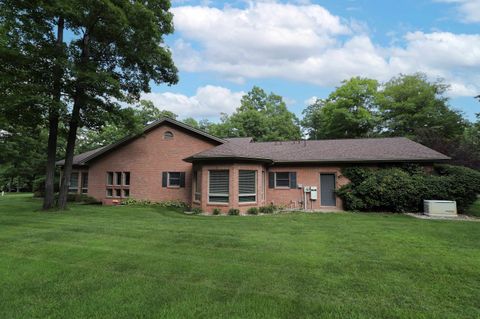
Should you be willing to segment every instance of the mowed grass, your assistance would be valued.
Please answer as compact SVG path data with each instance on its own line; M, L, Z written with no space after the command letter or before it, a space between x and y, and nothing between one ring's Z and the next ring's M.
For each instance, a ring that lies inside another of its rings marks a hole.
M189 216L165 209L133 207L111 207L75 205L66 213L45 213L38 211L41 203L27 196L7 196L0 199L0 318L322 318L480 318L480 223L472 222L421 220L401 215L337 213L331 214L295 214L249 217L234 216L224 217Z

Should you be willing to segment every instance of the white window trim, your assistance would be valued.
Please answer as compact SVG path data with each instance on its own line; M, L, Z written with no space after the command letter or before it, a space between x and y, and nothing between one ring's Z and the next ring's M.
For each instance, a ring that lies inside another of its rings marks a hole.
M173 172L167 172L167 187L170 188L180 188L181 186L180 187L181 181L181 172L175 172L171 171ZM180 175L178 179L179 183L178 185L171 185L170 182L170 174L173 173L179 173Z
M258 176L257 170L239 169L238 174L239 177L240 175L240 171L254 171L255 173L255 193L247 194L240 194L240 182L238 179L238 204L241 205L256 204L258 200L257 191L257 174ZM255 201L243 202L240 201L240 197L251 197L249 196L253 196L255 197Z
M229 193L225 194L214 193L210 193L210 174L212 170L209 170L208 172L208 176L207 187L208 187L207 192L207 203L210 204L219 205L228 206L230 202L230 195ZM225 197L227 198L227 202L214 202L210 201L210 196ZM213 170L214 171L227 171L228 173L229 187L229 191L230 189L230 172L227 168L226 170L219 169L217 170Z
M290 189L290 185L291 181L290 176L290 172L274 172L274 188L277 189ZM288 179L289 183L289 185L287 186L277 186L277 173L288 173L289 175Z

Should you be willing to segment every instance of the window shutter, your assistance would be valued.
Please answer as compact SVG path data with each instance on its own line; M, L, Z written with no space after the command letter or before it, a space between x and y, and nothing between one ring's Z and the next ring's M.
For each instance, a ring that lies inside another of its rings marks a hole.
M290 188L292 189L296 189L297 187L297 185L296 172L290 172Z
M162 172L162 187L167 187L168 173L169 172Z
M180 175L180 187L185 187L185 172L181 172Z
M269 188L274 188L275 184L275 173L273 172L269 172Z

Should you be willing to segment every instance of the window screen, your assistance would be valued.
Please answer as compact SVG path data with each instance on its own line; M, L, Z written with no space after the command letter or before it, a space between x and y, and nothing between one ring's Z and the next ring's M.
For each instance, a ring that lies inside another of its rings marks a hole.
M214 170L209 172L209 202L228 203L229 201L229 171L225 170Z

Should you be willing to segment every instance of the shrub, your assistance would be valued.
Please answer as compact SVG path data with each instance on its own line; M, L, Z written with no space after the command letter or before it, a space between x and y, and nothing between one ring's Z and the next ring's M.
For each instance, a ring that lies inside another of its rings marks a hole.
M252 215L258 215L258 208L256 207L252 207L247 210L247 214Z
M185 203L181 201L177 200L170 200L158 202L153 202L149 200L139 199L129 198L127 198L122 200L122 205L139 206L153 206L169 208L180 209L184 211L189 209L189 206Z
M259 208L259 212L263 214L273 214L275 212L276 208L274 205L268 205L266 206L262 206Z
M195 208L192 208L192 213L195 214L201 214L202 212L201 208L197 207L193 207Z
M477 195L480 191L480 173L469 168L446 165L436 166L434 174L428 174L423 170L411 165L406 167L394 167L381 169L361 168L349 168L342 171L343 175L350 179L351 183L340 188L337 193L342 199L347 210L369 211L412 212L423 211L423 199L440 199L457 201L458 210L462 212L475 201Z
M67 202L76 202L86 204L100 204L101 202L94 198L90 196L83 194L75 194L69 193L71 194L67 194ZM58 201L58 194L55 195L55 200Z
M221 213L220 209L218 208L214 208L212 211L212 215L220 215Z
M240 214L240 213L239 209L234 208L230 208L228 212L228 215L235 216Z

